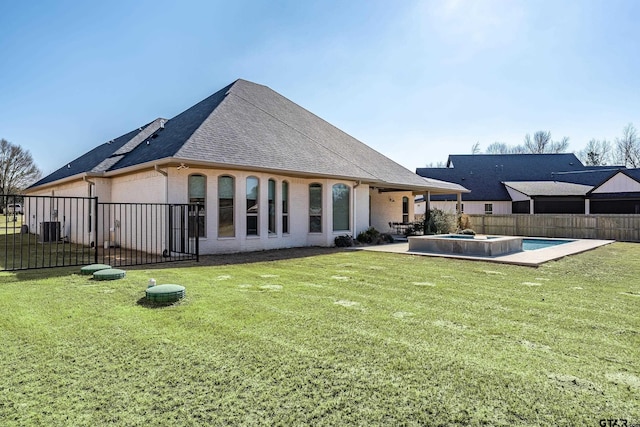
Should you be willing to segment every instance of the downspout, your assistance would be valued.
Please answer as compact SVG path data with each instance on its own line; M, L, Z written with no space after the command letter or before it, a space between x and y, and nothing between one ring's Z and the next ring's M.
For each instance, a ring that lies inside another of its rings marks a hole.
M154 170L159 173L165 176L165 203L168 203L168 172L160 169L158 165L154 165Z
M97 200L98 202L97 196L95 196L95 205L92 213L90 208L90 228L89 237L92 244L93 242L94 252L94 263L98 263L97 223L98 207ZM91 192L92 194L91 187L95 189L96 184L94 181L90 181L86 175L83 176L83 181L88 184L88 194L90 198L92 197ZM91 221L92 217L93 221Z

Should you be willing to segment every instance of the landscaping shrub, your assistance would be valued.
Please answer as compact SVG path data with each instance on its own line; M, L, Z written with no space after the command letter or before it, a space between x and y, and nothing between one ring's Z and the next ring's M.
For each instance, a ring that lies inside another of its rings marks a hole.
M457 229L460 230L466 230L471 229L473 228L470 219L468 215L464 214L460 214L457 219Z
M430 214L429 219L425 226L425 234L443 234L452 232L455 228L455 216L447 213L439 209L435 208L430 210Z
M358 234L356 238L357 242L369 244L377 242L380 236L380 232L373 227L369 227L368 229Z
M349 247L354 246L354 241L351 235L342 235L342 236L338 236L334 239L334 243L336 247Z
M395 241L393 237L390 233L382 233L380 236L381 243L392 243Z

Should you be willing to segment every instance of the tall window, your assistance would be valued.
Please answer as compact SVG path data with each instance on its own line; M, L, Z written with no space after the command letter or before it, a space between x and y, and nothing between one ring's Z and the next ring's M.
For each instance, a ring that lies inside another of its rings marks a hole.
M259 187L259 180L255 177L248 177L246 181L246 235L259 235L258 229Z
M493 204L489 203L485 204L485 214L493 214Z
M284 181L282 183L282 234L289 234L289 186L288 182Z
M309 231L313 233L318 233L322 232L322 185L317 183L309 184Z
M268 231L271 235L276 233L276 183L274 179L269 179L268 182Z
M218 223L218 237L235 237L234 216L234 205L235 181L233 177L229 176L220 176L218 179L218 204L219 208Z
M335 184L332 189L333 205L332 203L333 213L333 231L345 231L350 229L350 188L344 184Z
M188 197L190 206L189 207L189 219L188 223L189 231L189 237L205 237L205 220L206 216L205 214L206 182L206 177L198 174L188 176Z
M402 199L402 222L406 224L409 223L409 198L405 196Z

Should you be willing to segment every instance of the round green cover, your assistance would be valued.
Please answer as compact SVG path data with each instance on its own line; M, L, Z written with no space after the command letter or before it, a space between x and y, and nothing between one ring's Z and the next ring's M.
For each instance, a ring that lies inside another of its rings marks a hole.
M96 271L98 272L93 273L93 278L97 280L114 280L119 279L125 277L126 273L124 270L115 269L107 269Z
M154 286L146 289L146 297L149 301L160 302L173 302L185 297L185 287L180 285L174 284L164 284L162 285Z
M90 264L92 265L85 266L80 269L82 275L91 275L97 271L108 269L112 269L110 265L102 264Z

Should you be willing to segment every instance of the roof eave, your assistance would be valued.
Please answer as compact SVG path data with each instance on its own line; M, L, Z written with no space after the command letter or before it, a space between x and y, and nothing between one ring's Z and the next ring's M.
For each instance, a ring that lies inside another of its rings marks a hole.
M100 177L104 175L103 173L91 172L82 172L77 174L66 177L53 181L52 181L35 186L28 187L25 192L39 191L62 184L64 184L75 181L84 180L85 178L96 177Z

